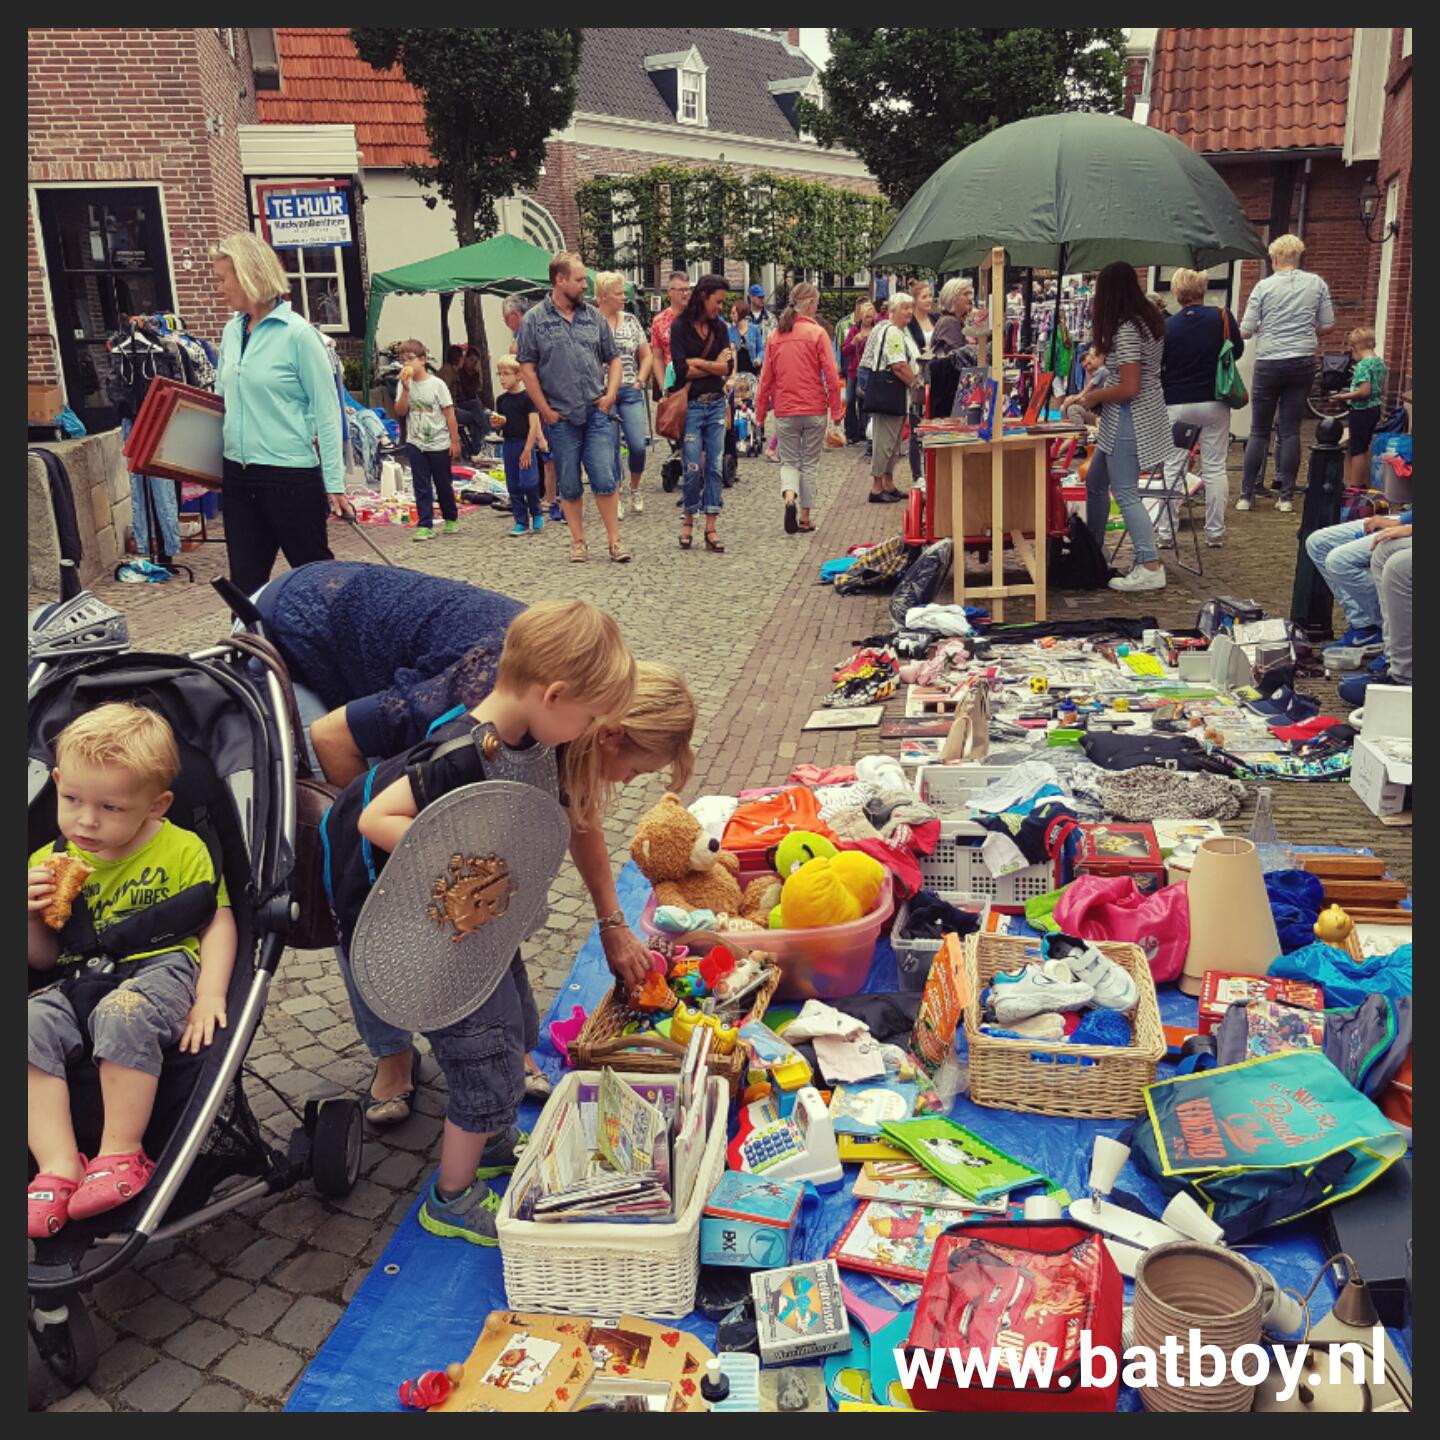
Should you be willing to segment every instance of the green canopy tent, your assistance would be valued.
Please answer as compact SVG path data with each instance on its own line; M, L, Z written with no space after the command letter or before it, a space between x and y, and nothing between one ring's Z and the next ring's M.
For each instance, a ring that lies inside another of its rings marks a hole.
M369 394L374 348L380 313L387 294L447 294L470 289L497 296L521 295L540 296L550 290L549 269L551 253L512 235L498 235L488 240L372 276L362 369L362 394ZM627 302L634 303L635 287L627 281L625 292ZM589 295L593 295L595 271L587 269Z

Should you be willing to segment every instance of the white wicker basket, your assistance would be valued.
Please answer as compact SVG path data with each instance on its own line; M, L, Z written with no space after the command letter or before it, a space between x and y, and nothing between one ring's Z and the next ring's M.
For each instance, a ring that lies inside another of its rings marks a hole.
M691 1197L680 1221L666 1224L617 1224L601 1222L541 1223L514 1218L511 1197L520 1194L527 1167L523 1158L501 1201L496 1223L509 1305L518 1310L590 1315L636 1314L659 1319L682 1319L694 1309L699 1266L699 1229L703 1206L724 1172L729 1094L725 1080L712 1076L708 1081L715 1115ZM599 1071L569 1071L545 1105L527 1149L536 1162L560 1116L583 1082L599 1082ZM655 1083L657 1076L615 1072L639 1086Z
M991 875L981 856L980 845L989 832L973 821L941 821L940 837L932 854L918 858L924 888L933 892L949 892L968 899L981 899L1004 905L1021 905L1029 898L1046 893L1055 888L1052 867L1048 862L1033 864L998 878Z

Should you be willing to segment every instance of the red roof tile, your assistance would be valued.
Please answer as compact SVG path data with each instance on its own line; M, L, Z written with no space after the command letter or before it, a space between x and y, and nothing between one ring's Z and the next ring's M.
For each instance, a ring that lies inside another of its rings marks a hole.
M1353 36L1351 28L1160 28L1153 61L1149 122L1203 153L1239 152L1342 146L1344 134Z

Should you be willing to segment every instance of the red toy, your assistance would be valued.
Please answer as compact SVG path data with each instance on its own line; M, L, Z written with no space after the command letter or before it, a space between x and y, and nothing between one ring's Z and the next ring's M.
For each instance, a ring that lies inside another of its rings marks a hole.
M732 951L724 945L717 945L700 961L699 970L709 992L714 993L717 982L735 968L736 959Z
M408 1408L429 1409L444 1402L463 1378L464 1366L457 1362L451 1364L444 1370L427 1370L416 1379L403 1381L398 1388L398 1396L401 1403Z

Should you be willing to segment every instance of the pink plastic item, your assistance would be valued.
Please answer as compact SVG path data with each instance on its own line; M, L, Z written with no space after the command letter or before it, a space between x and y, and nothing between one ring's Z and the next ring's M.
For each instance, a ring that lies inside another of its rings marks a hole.
M587 1019L586 1013L581 1006L575 1005L569 1019L552 1022L549 1028L550 1037L553 1045L562 1058L566 1068L574 1068L574 1063L569 1052L569 1043L577 1039Z

